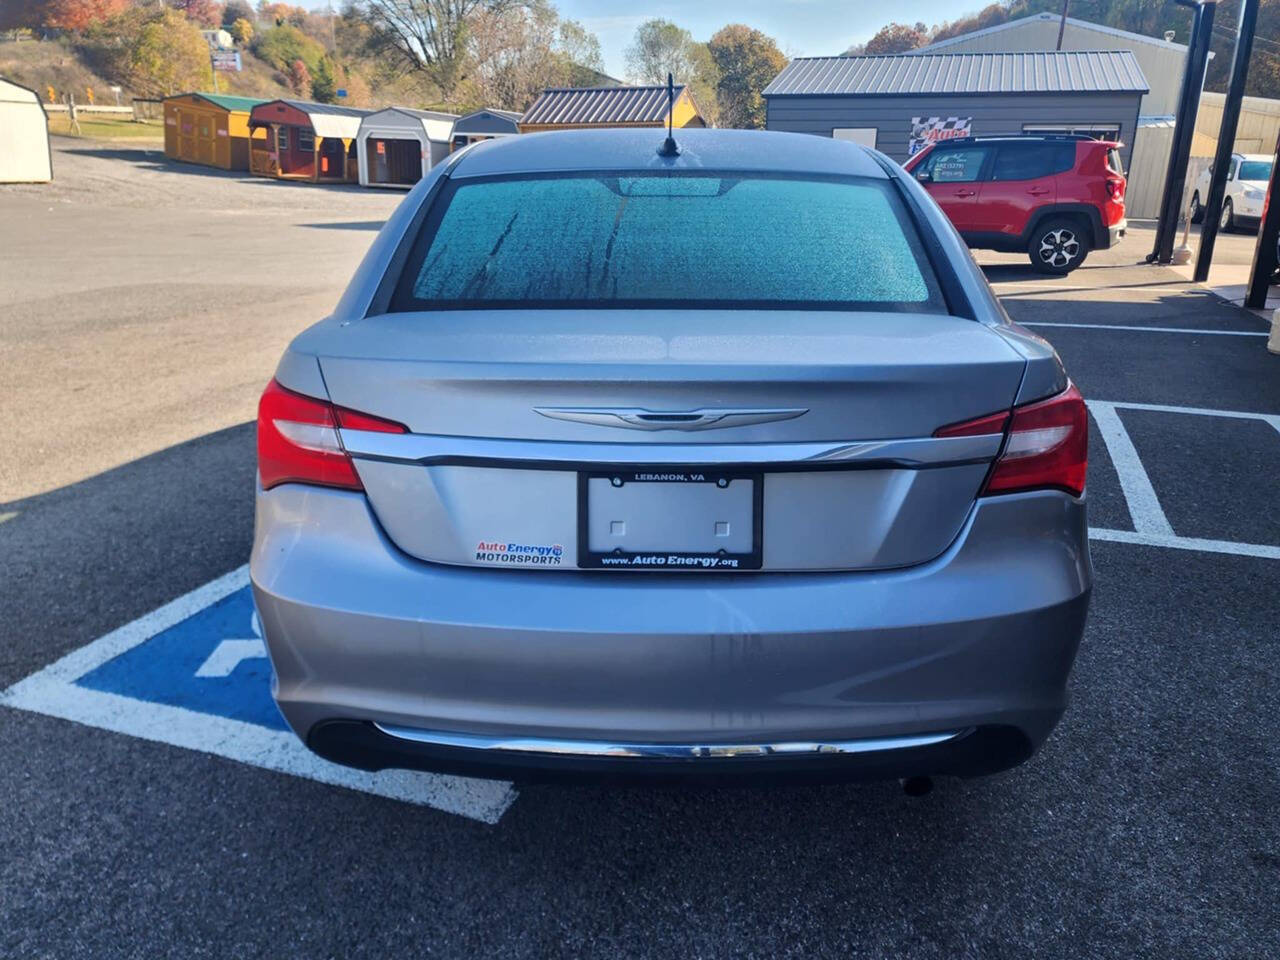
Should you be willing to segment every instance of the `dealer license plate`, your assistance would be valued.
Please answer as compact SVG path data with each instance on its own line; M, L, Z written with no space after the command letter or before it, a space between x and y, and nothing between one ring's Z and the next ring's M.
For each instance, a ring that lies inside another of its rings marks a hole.
M630 468L623 470L579 473L579 566L586 568L711 571L759 569L761 565L761 507L763 483L761 475L681 468Z

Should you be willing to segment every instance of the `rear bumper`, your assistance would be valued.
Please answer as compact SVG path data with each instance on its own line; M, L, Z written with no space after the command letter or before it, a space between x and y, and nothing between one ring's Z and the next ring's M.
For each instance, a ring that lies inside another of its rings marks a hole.
M1127 220L1123 219L1107 227L1105 242L1103 246L1104 249L1116 246L1124 237L1127 231Z
M398 768L526 782L694 783L719 786L752 784L769 781L821 783L882 780L926 774L972 776L995 773L1023 762L1035 749L1024 733L1011 726L952 731L936 736L888 738L871 741L873 748L848 752L829 750L735 752L727 756L707 754L677 757L664 750L649 756L611 756L596 750L580 753L565 750L561 741L538 741L518 750L447 743L457 737L410 739L389 733L377 724L350 720L331 720L313 726L306 741L312 751L334 762L369 770Z
M934 773L987 773L1023 761L1050 732L1066 705L1065 687L1084 624L1091 583L1083 503L1061 493L1037 493L981 500L952 547L930 563L902 570L849 574L664 574L514 571L450 567L411 560L389 543L360 494L287 485L260 493L251 579L276 677L275 697L288 723L317 753L342 763L374 769L392 766L525 779L570 776L733 780L769 775L842 779ZM710 752L684 758L481 748L465 739L709 746L827 743L965 733L941 742L852 752L812 751ZM414 738L384 732L399 728L426 733Z

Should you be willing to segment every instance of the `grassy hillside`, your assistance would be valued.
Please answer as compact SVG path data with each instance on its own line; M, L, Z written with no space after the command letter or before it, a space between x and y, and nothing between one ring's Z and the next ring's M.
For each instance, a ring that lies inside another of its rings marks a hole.
M87 88L92 88L99 104L115 104L115 98L110 89L111 84L88 67L78 53L70 45L58 40L48 41L20 41L0 42L0 76L35 90L44 102L48 97L48 87L53 86L59 101L68 92L72 93L79 104L87 101ZM128 105L132 96L128 90L121 93L121 104Z

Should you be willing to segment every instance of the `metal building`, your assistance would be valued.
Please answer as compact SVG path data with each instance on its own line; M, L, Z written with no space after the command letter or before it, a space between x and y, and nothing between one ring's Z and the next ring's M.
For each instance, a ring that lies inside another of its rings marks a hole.
M1181 81L1187 53L1187 45L1073 18L1067 17L1062 32L1062 51L1124 50L1131 51L1150 87L1140 106L1140 117L1171 116L1176 113ZM915 54L1053 51L1056 47L1061 16L1054 13L1039 13L930 44L911 52Z
M251 110L249 125L251 131L266 129L265 139L251 139L250 172L269 177L317 182L357 182L359 174L356 143L361 121L373 111L327 104L281 99L259 104Z
M1142 98L1149 87L1131 51L1093 51L816 57L795 59L762 91L767 103L767 129L809 133L851 140L873 146L900 162L931 141L966 136L1005 135L1027 132L1079 132L1132 144Z
M48 182L52 180L51 151L46 114L36 92L0 77L0 183L19 183Z
M357 152L360 184L364 186L409 187L425 176L431 167L449 154L454 122L458 117L452 114L399 107L392 107L368 115L360 122L357 138Z
M705 123L686 85L675 86L674 107L669 110L667 86L622 86L579 88L551 88L544 91L527 110L520 121L520 132L525 133L553 130L611 127L666 127L669 111L674 127L706 127Z
M266 101L261 99L208 93L187 93L165 97L163 103L165 155L171 159L216 167L229 170L248 170L250 162L250 138L249 119L252 108ZM267 130L260 128L253 133L259 139L265 141Z
M492 108L485 108L461 117L455 121L453 126L452 149L459 149L471 143L499 137L519 134L520 113Z

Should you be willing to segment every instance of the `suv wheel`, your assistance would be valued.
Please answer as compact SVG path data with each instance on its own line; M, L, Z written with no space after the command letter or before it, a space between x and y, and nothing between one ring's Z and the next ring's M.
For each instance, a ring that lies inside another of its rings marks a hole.
M1198 224L1202 222L1204 217L1204 209L1202 205L1198 191L1193 193L1190 204L1190 216L1192 224Z
M1076 221L1065 219L1050 219L1039 225L1032 233L1028 248L1028 254L1034 269L1045 274L1064 275L1076 268L1084 261L1089 249L1088 242Z
M1219 224L1219 231L1231 231L1235 226L1234 222L1233 207L1230 197L1224 199Z

